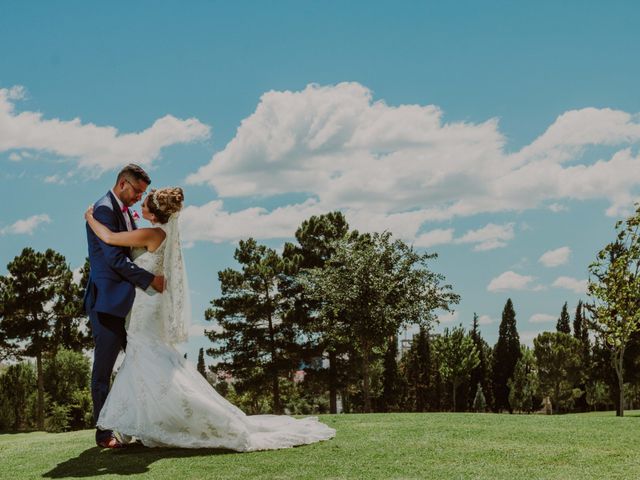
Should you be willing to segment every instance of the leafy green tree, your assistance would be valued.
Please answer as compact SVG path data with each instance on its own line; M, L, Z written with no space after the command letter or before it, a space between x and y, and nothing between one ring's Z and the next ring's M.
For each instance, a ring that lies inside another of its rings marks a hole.
M205 379L207 378L206 371L206 367L204 357L204 349L200 347L199 351L197 363L197 369L200 373Z
M65 311L69 298L65 289L69 287L69 280L72 274L62 255L50 249L43 253L37 252L30 248L25 248L20 255L7 265L8 276L0 276L0 317L2 321L1 328L11 346L19 356L35 357L37 376L37 429L44 429L44 392L43 357L57 348L55 328L59 312Z
M575 389L576 380L579 378L581 362L580 352L580 342L571 335L559 332L543 332L534 339L534 352L537 363L541 394L550 396L554 410L559 411L568 411L575 400L581 393Z
M215 319L222 329L222 331L208 330L207 335L215 345L206 352L212 356L218 356L222 359L216 366L217 371L228 372L233 376L235 390L241 395L248 391L255 395L264 391L265 385L271 385L271 394L274 413L281 413L282 409L280 394L280 377L297 368L297 359L292 357L290 352L295 351L296 333L289 322L284 321L282 297L277 285L288 265L274 250L258 244L252 239L245 241L240 241L234 257L242 267L240 271L228 268L218 274L221 285L221 297L211 301L212 307L205 312L205 319L210 320Z
M570 322L570 318L567 307L567 302L565 302L562 308L560 316L558 319L556 327L557 332L568 334L571 334Z
M36 389L36 373L31 363L27 362L21 362L9 366L6 370L0 377L0 430L9 429L13 431L19 431L27 422L27 410L29 398Z
M502 319L499 328L499 337L494 349L493 364L492 372L493 376L493 390L495 398L495 410L498 412L506 408L512 414L512 407L509 403L509 394L508 381L512 376L516 365L521 355L519 335L517 330L516 321L516 316L512 301L509 297L502 312Z
M337 324L337 330L355 346L361 358L361 371L364 412L371 412L371 365L375 357L375 350L383 348L387 338L397 334L401 326L410 324L427 325L433 321L433 313L435 309L450 310L450 304L459 302L459 297L450 291L450 285L441 285L444 276L431 272L427 267L427 261L436 258L434 254L419 254L411 247L399 240L392 241L390 232L342 240L336 244L336 250L323 268L308 269L304 278L306 294L313 299L322 302L320 315L324 318L334 318Z
M624 361L626 347L633 334L640 329L640 239L638 233L640 222L640 206L633 215L624 221L618 221L615 227L617 234L615 240L604 247L598 254L596 260L589 267L590 276L588 286L588 293L593 301L588 307L593 316L593 326L597 333L604 339L604 343L611 349L613 365L617 376L618 403L617 414L622 417L624 413Z
M444 381L451 384L452 398L452 405L453 411L456 411L456 395L458 388L462 382L468 379L473 369L477 367L480 361L479 356L472 338L466 334L462 324L450 331L446 328L441 336L437 337L437 340L434 345L439 359L439 371Z
M538 403L536 400L536 392L538 391L539 385L536 361L533 351L529 348L525 346L521 346L521 355L516 365L512 378L508 380L509 392L509 403L513 409L530 413L536 409Z
M81 353L61 347L54 355L45 358L44 365L44 387L47 394L49 415L55 410L54 405L58 406L57 412L58 416L55 422L56 428L48 430L64 431L70 428L86 428L90 426L91 410L90 377L91 368L89 359ZM63 417L68 419L66 423L61 422ZM64 410L66 415L61 415Z
M329 391L330 413L337 413L337 391L347 383L346 364L343 358L349 349L349 341L342 332L339 320L341 314L333 312L329 314L320 307L322 300L314 300L304 294L304 286L298 281L301 269L322 268L335 251L335 244L349 235L357 238L358 232L349 232L349 226L343 214L337 211L317 216L313 216L303 222L295 234L297 244L287 242L284 247L283 257L292 266L279 285L280 291L288 303L285 315L289 321L294 322L303 333L304 340L300 343L300 356L305 361L308 381L304 383L305 387L312 385L316 388L324 383ZM315 360L327 356L328 366L324 366L322 361Z

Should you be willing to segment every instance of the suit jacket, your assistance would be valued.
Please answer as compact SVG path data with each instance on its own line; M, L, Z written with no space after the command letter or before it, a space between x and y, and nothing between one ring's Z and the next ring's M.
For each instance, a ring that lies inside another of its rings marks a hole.
M153 274L139 267L131 261L131 253L130 248L109 245L100 240L87 224L86 226L90 268L90 273L84 299L86 310L93 309L98 312L106 313L119 317L126 317L132 306L135 296L135 286L146 289L154 278ZM95 203L93 214L96 219L114 232L127 231L125 220L118 203L111 191ZM131 217L131 226L135 229L135 223Z

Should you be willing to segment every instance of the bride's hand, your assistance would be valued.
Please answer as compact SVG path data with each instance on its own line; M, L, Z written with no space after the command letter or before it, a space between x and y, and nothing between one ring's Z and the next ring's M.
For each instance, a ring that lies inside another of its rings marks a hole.
M89 221L88 220L93 217L93 205L90 205L88 209L86 211L84 215L85 220Z

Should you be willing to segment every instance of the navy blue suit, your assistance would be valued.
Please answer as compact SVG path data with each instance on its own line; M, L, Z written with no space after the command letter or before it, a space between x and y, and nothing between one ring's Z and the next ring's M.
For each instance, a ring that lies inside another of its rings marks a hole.
M97 422L100 412L108 394L113 367L120 351L126 347L125 318L133 305L136 285L145 290L155 278L153 274L139 267L132 262L130 248L111 246L101 241L87 224L87 234L90 269L89 279L84 298L84 306L90 319L95 345L91 384L94 422ZM94 204L93 216L113 232L127 231L124 216L112 192L108 193ZM112 432L97 430L96 440L101 441L110 437ZM130 216L132 226L135 230L135 223Z

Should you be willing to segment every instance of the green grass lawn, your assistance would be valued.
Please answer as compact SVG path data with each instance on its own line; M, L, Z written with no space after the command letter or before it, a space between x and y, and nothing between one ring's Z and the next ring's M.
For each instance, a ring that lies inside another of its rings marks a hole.
M33 433L0 435L0 478L15 479L59 478L138 478L184 480L189 479L428 479L432 478L453 479L640 479L640 412L627 412L625 418L616 418L613 413L602 413L556 416L434 413L418 414L382 414L323 416L322 420L337 429L337 438L317 444L278 451L243 453L213 450L153 449L138 446L120 450L101 450L93 445L93 430L59 434Z

